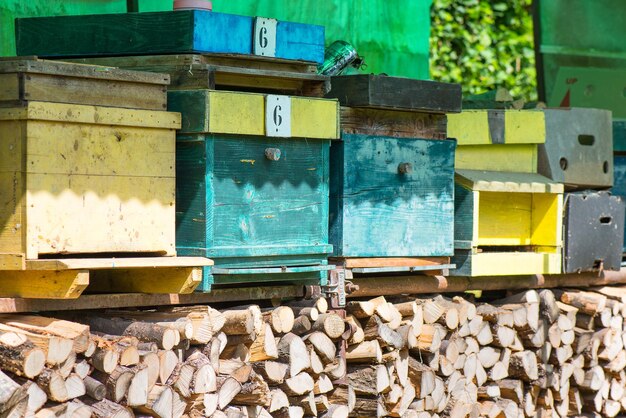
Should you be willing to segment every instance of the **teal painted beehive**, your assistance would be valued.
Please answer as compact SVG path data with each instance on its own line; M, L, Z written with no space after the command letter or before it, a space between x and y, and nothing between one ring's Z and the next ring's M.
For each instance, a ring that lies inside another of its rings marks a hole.
M454 165L456 141L446 140L446 111L460 112L461 95L459 86L447 84L379 76L346 76L332 78L330 96L351 107L342 108L341 140L332 143L330 157L330 241L334 248L334 255L341 258L362 257L418 257L451 256L454 251Z
M95 15L18 18L16 22L16 46L18 55L36 55L42 57L79 57L189 53L235 54L254 54L259 56L322 63L324 55L324 27L320 26L280 21L259 17L242 16L201 10L186 10L161 12L104 14Z
M182 129L177 138L177 247L179 254L210 254L215 263L212 276L206 271L203 290L209 290L212 283L225 284L273 280L324 283L328 267L326 259L332 248L328 242L328 210L329 150L330 140L338 137L338 103L334 100L206 90L188 90L169 93L169 108L183 113Z

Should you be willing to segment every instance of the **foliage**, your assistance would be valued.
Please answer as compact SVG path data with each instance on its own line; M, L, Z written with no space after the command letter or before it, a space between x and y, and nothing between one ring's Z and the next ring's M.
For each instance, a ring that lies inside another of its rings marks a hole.
M533 44L533 31L531 9L532 0L434 0L431 10L431 78L440 81L456 82L462 84L464 94L478 94L501 87L508 89L514 97L529 100L536 100L536 77Z

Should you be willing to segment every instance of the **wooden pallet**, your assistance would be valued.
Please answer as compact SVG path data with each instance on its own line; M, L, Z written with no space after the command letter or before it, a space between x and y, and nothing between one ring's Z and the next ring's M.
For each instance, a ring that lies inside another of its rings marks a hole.
M177 55L157 55L122 57L99 57L62 60L74 62L169 74L171 78L170 90L208 89L252 91L257 92L269 92L302 96L321 97L330 90L329 77L317 74L317 67L310 62L292 61L245 55L181 54Z
M185 294L193 292L202 280L202 267L213 265L212 260L200 257L143 257L139 258L80 258L21 260L21 269L0 270L0 296L39 299L76 299L85 291L91 292L124 293L132 292L156 294L172 293Z
M330 261L339 267L351 271L353 275L374 275L384 273L414 273L418 272L428 275L447 275L450 269L454 268L454 264L450 264L450 257L390 257L368 258L349 258L331 258Z

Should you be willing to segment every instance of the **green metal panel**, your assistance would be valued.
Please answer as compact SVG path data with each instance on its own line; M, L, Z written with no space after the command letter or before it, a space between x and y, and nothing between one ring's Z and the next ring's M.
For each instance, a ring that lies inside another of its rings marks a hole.
M389 75L425 79L429 78L429 61L430 10L431 0L392 1L386 0L302 0L295 2L291 0L213 0L213 11L262 16L297 22L322 25L326 27L326 45L336 40L344 40L352 43L368 65L366 73L385 73Z

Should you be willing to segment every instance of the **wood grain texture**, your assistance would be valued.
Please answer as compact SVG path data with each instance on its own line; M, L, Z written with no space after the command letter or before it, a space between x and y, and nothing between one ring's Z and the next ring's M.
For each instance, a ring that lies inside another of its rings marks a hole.
M32 102L25 107L0 109L0 138L7 147L0 150L0 182L7 197L0 207L0 244L2 253L24 253L28 259L36 259L40 254L122 252L155 252L174 255L174 161L176 116L164 112L138 111L87 106ZM161 120L166 129L159 129ZM90 231L89 235L84 233L86 226Z
M418 111L428 113L455 113L461 111L461 90L460 85L430 81L378 75L352 75L348 76L336 76L331 78L331 91L325 96L339 99L341 105L352 107L362 107L399 110Z
M2 271L0 275L0 296L5 297L29 298L46 299L69 299L76 298L82 293L89 283L89 272L80 270L69 270L67 271Z
M418 256L443 256L452 254L453 204L453 166L455 142L413 139L401 139L348 134L342 134L342 141L333 144L331 148L331 187L330 196L331 214L330 233L335 255L350 257ZM401 163L411 163L413 172L399 175L398 168Z
M537 173L538 152L538 148L537 144L490 144L488 145L475 145L465 146L459 145L457 148L455 165L456 169L484 170L508 172Z
M182 112L182 133L204 133L264 136L266 132L265 119L266 106L265 105L266 95L250 93L203 90L181 90L168 93L169 102L168 106L171 111ZM291 134L293 138L313 139L317 138L326 139L336 139L339 135L339 110L337 101L333 100L296 97L290 97L291 103Z
M345 133L408 138L443 139L447 139L446 126L446 116L444 115L403 111L394 111L375 109L353 108L341 106L341 130Z
M248 257L247 263L236 267L254 267L257 258L265 258L264 266L294 265L301 256L305 264L319 264L329 250L328 239L328 155L329 141L319 140L297 141L287 139L217 135L201 135L182 139L177 144L177 245L183 254L200 254L215 259L216 266L233 266L230 262L239 257ZM269 161L263 153L269 147L281 149L281 158L277 161ZM289 263L279 264L286 257L296 257ZM222 258L229 259L222 265Z
M184 11L94 15L19 19L16 23L16 34L18 55L37 55L43 57L117 55L132 55L193 52L200 53L251 54L253 38L253 17L196 10ZM278 21L276 32L276 58L322 63L324 55L324 28L320 26ZM45 41L50 38L60 39L54 46Z

